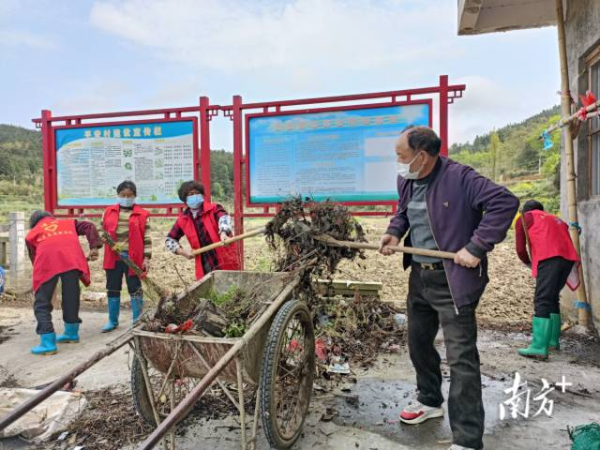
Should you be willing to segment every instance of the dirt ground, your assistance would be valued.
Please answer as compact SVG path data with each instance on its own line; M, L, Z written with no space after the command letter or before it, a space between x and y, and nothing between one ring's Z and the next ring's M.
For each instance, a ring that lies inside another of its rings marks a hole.
M514 250L513 232L510 231L507 240L499 245L490 255L490 282L478 308L479 318L484 321L526 326L533 312L532 297L534 283L529 270L518 259ZM401 269L401 255L386 257L374 251L368 251L366 260L342 261L334 278L338 279L379 282L383 283L382 300L397 302L401 307L405 306L408 284L408 272ZM164 247L164 239L171 223L157 218L152 236L153 244L153 255L150 276L163 286L173 291L178 291L194 282L194 273L193 262L169 253ZM259 237L245 241L245 270L271 271L271 255L263 238ZM93 309L104 308L106 304L104 275L99 261L91 264L92 276L92 285L84 290L83 298L84 307ZM370 242L377 243L387 227L390 219L382 218L361 218L360 220ZM257 218L246 221L245 227L246 231L262 227L266 222Z
M516 349L527 344L532 305L533 283L528 270L517 260L510 237L506 242L498 246L490 256L490 283L478 309L480 320L479 343L486 415L485 449L564 449L569 447L567 427L600 421L600 344L597 339L583 337L574 329L566 332L562 350L552 355L548 362L531 361L517 356ZM352 376L335 386L320 379L315 383L332 389L315 391L303 434L293 449L447 449L450 444L451 434L447 417L412 427L398 424L397 416L403 405L414 397L415 377L405 345L391 353L383 351L372 368L351 367ZM29 347L35 344L34 321L28 298L6 299L0 304L0 386L36 387L48 382L85 357L100 349L115 336L98 333L106 318L102 275L99 262L92 265L94 283L85 293L82 308L82 344L62 346L58 355L42 358L29 354ZM148 431L133 412L129 386L131 350L124 348L79 377L76 388L88 394L92 407L81 417L93 425L99 411L106 409L111 421L127 435L118 445L98 448L134 449ZM335 279L383 282L383 299L405 305L408 273L401 270L399 256L385 257L370 251L364 261L342 263ZM177 445L178 449L215 448L226 450L239 448L238 419L233 415L215 415L209 421L206 407L179 427ZM176 291L193 281L193 263L167 253L162 246L167 225L157 225L153 237L154 255L151 275L162 285ZM516 371L532 391L532 411L529 418L501 420L499 414L500 404L507 400ZM270 269L270 256L262 239L256 238L246 243L246 269L265 271ZM533 399L543 387L544 378L556 388L547 396L555 402L551 418L544 414L532 417L539 406ZM386 219L361 219L370 241L376 243L388 224ZM17 439L0 440L0 449L34 448ZM449 384L449 369L443 359L444 387L446 394ZM555 384L563 378L573 384L563 393ZM441 331L436 342L442 358L445 352ZM246 224L247 231L261 226L264 222L256 220ZM210 410L227 410L228 406L210 403ZM259 438L259 449L269 448L262 433ZM57 311L54 322L59 327L60 315ZM128 309L122 323L128 323ZM54 442L48 448L62 448Z

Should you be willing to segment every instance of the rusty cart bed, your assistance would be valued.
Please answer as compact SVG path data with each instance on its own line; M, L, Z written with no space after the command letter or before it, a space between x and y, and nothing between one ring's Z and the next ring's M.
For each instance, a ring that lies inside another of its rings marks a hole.
M264 303L267 308L241 338L221 338L182 334L178 335L143 331L141 323L133 329L135 356L132 366L131 380L133 397L137 411L144 420L157 428L139 448L150 449L160 442L167 432L171 432L170 445L174 448L173 429L190 411L208 387L217 382L240 413L241 449L256 448L259 414L267 440L272 447L282 449L290 448L300 435L309 406L315 369L314 334L311 314L305 304L296 298L293 293L299 282L298 274L289 273L265 273L241 271L214 271L188 288L177 299L207 298L212 289L218 294L226 293L233 285L246 292L254 289L254 301ZM245 397L244 388L255 387L256 395L251 437L247 440L246 433Z

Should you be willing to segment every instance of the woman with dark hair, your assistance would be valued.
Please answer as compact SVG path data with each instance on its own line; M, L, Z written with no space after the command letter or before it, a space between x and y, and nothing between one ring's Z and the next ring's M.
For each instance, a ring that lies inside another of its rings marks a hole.
M141 314L143 309L143 293L140 279L134 272L129 269L121 259L121 255L126 256L145 272L149 270L152 253L152 245L150 234L149 212L134 203L138 192L136 186L132 181L124 181L117 187L118 203L106 209L102 221L103 228L117 244L119 250L118 254L107 245L105 247L103 267L106 273L106 285L108 301L108 310L109 320L101 332L110 332L118 327L120 311L120 301L123 278L125 279L130 297L133 321L134 323Z
M174 254L183 256L189 259L195 259L196 272L196 279L200 279L209 272L219 269L224 270L239 270L240 266L236 245L234 244L219 248L194 256L192 251L229 238L233 235L231 217L220 204L214 204L204 200L204 187L198 181L187 181L180 186L178 193L180 200L186 204L187 208L180 214L166 239L166 248ZM181 247L179 241L185 235L192 249L191 251Z
M573 291L578 287L568 280L574 265L578 263L579 258L570 237L567 224L557 217L544 211L543 205L535 200L529 200L524 204L520 216L515 223L516 245L516 252L523 263L532 268L532 275L536 280L534 303L534 315L532 323L532 341L529 347L517 350L519 354L523 356L543 359L547 358L549 349L559 350L559 340L561 329L560 300L560 292L567 283Z
M79 236L85 235L88 241L90 250L89 259L93 261L98 258L98 250L102 245L96 227L91 222L65 219L57 220L47 211L35 211L30 217L30 230L26 237L26 244L33 267L34 312L37 322L36 332L40 337L40 345L32 348L31 352L38 355L53 354L57 351L56 343L79 342L79 328L81 321L79 317L80 293L80 279L87 287L90 283L90 272L86 256L79 242ZM60 278L62 286L62 308L64 324L64 333L57 337L52 322L52 298Z

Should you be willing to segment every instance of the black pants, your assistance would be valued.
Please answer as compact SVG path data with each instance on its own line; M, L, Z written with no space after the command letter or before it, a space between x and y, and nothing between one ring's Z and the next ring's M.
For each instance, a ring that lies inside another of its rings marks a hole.
M41 335L54 332L51 314L53 310L52 301L52 297L60 277L62 285L62 305L63 319L65 323L82 323L79 318L80 296L80 289L79 280L82 272L76 270L72 270L57 275L48 281L42 284L39 289L35 292L34 312L37 322L36 333Z
M565 285L574 263L561 257L555 257L539 262L538 267L538 272L536 280L535 297L534 302L535 316L545 318L549 318L551 314L560 314L559 296L561 291Z
M141 281L136 275L130 276L129 273L129 269L123 261L120 260L116 262L115 268L106 270L106 284L107 294L109 298L119 297L121 292L123 279L124 276L130 296L137 295L141 295L142 293Z
M418 401L427 406L440 407L444 400L441 389L442 377L440 366L441 358L434 345L436 335L441 324L444 336L447 358L451 373L451 378L448 405L450 424L453 434L453 443L475 449L483 448L484 416L480 369L480 361L477 346L477 328L475 312L477 302L460 309L457 315L444 270L427 270L413 264L409 280L408 309L408 333L410 357L417 374Z

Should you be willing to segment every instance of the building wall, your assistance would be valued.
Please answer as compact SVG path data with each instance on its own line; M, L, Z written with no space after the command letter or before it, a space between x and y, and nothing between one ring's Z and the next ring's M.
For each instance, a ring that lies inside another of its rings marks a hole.
M589 188L591 163L588 152L587 124L582 124L575 143L575 150L579 222L583 230L581 237L583 260L588 299L591 305L595 325L600 331L600 196L591 197ZM588 76L585 63L585 57L600 44L600 0L569 0L566 22L567 51L569 68L570 88L572 95L576 98L588 89ZM568 212L566 190L566 167L563 148L563 159L561 179L561 210L564 218L568 218ZM563 312L575 317L577 313L572 304L575 296L565 289L562 302Z

